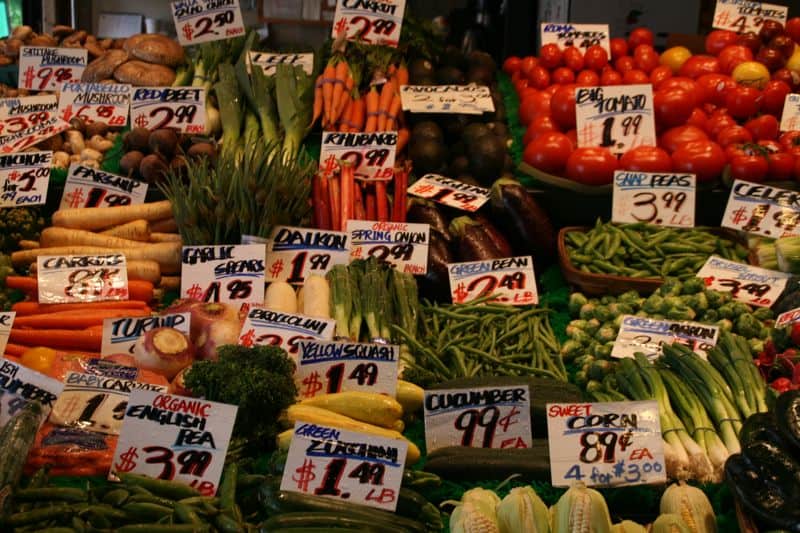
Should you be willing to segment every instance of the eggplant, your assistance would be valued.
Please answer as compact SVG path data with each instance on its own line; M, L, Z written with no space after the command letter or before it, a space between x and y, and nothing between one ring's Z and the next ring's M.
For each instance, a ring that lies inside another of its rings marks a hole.
M790 449L796 456L800 457L800 390L793 390L782 393L777 399L775 406L775 417L778 428L787 443L787 449Z
M504 234L514 236L511 242L515 255L531 255L536 263L540 265L550 264L556 256L556 239L554 229L549 217L532 196L519 182L510 178L499 178L491 187L491 204L493 216Z
M427 273L420 280L421 293L433 300L442 302L449 301L451 296L450 292L449 277L447 264L456 262L448 243L442 235L437 231L432 231L430 235Z
M770 413L758 413L752 415L747 418L741 428L739 436L740 446L743 448L757 441L767 441L785 449L790 449L787 441L779 430L777 429L775 417Z
M412 203L407 212L406 218L408 222L421 223L426 223L430 225L432 231L438 232L445 241L449 243L454 239L449 230L449 222L444 214L435 203L428 201L415 199Z
M450 225L450 231L458 240L458 245L457 254L460 261L480 261L505 257L495 241L480 223L467 216L462 216L453 220Z
M503 257L512 257L514 254L511 246L505 236L483 215L476 215L475 220L483 226L484 230L493 240L502 254Z

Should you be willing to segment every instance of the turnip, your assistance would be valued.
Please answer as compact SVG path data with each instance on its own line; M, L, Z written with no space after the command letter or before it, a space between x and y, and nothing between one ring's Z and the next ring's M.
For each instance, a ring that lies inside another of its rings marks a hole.
M138 340L134 348L134 356L138 367L160 374L171 380L179 371L191 364L194 359L194 347L190 339L183 333L173 328L161 327L146 332L144 336Z

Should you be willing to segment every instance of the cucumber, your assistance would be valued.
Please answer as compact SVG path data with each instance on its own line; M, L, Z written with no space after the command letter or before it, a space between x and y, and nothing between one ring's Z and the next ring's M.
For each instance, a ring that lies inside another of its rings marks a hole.
M407 529L399 526L395 527L379 524L370 519L347 516L340 513L324 512L297 512L293 513L285 513L271 518L262 524L262 531L274 531L278 529L326 527L332 530L336 528L350 528L359 530L369 533L407 533Z
M444 524L439 509L418 492L405 487L401 487L395 512L399 515L414 519L418 519L426 524L430 530L437 531L442 531Z
M430 453L423 468L427 471L432 472L445 479L459 481L502 480L513 474L520 474L524 480L550 481L549 451L547 441L540 439L535 439L531 448L523 449L490 449L453 446L438 449Z
M0 453L0 510L5 510L8 495L18 484L30 449L35 439L43 413L41 404L35 401L28 401L18 414L6 423L0 431L0 450L4 450L4 453Z

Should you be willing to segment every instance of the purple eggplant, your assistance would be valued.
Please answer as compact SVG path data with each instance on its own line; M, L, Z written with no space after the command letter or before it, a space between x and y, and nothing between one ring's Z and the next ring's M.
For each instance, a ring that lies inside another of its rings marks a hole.
M457 255L461 261L477 261L502 258L504 256L500 248L482 224L474 220L467 216L462 216L453 220L450 225L450 231L457 240Z
M452 242L453 238L448 228L449 223L447 218L439 207L432 202L424 200L414 200L407 212L406 220L409 222L430 224L432 232L437 231L445 241L449 243Z
M515 255L531 255L538 264L549 264L556 255L556 238L553 226L548 215L539 205L528 191L516 180L508 178L501 178L494 183L491 189L491 202L493 218L505 235L513 236L511 243Z
M512 257L514 254L511 246L505 236L497 227L492 224L486 216L479 214L475 216L475 221L482 225L484 230L493 240L502 254L502 257Z
M439 301L449 301L450 297L449 274L447 265L456 261L449 244L440 233L436 231L432 231L430 235L429 247L428 264L427 272L424 277L418 278L421 290L421 294L427 298Z

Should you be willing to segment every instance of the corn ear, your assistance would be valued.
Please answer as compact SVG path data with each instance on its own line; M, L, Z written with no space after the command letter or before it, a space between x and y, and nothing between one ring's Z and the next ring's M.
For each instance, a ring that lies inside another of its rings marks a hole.
M603 497L598 491L588 488L582 483L578 483L566 491L554 506L550 509L551 527L552 533L611 533L611 522L608 507Z
M403 408L397 400L386 395L360 391L347 391L330 394L321 394L301 401L301 405L307 405L324 408L339 414L364 422L391 429L403 414Z
M660 513L665 514L670 513L680 516L692 533L716 533L716 518L710 502L704 492L698 488L688 485L682 481L668 487L662 496L660 503Z
M450 519L450 533L500 533L497 517L496 509L501 500L493 491L478 487L467 491L463 494L460 504L455 507Z
M514 488L505 496L496 509L500 533L549 533L550 529L548 508L534 490L530 486Z
M679 515L668 513L664 514L661 514L652 525L651 533L691 533L689 528Z
M629 520L625 520L612 526L612 533L647 533L647 529L643 526L639 524Z

